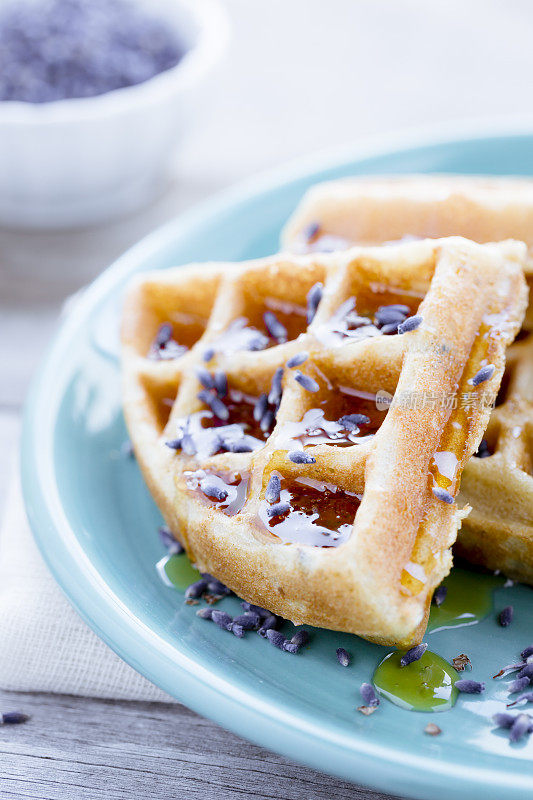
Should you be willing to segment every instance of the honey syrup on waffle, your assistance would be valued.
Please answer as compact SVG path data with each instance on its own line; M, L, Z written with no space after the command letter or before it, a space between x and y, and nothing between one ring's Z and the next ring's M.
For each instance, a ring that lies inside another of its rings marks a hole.
M172 318L161 323L149 348L148 357L153 360L169 360L178 358L190 349L200 338L204 332L206 325L206 321L196 315L174 312Z
M270 341L270 346L278 344L285 337L280 337L276 336L276 327L270 324L272 314L277 321L286 331L286 341L293 341L306 331L307 327L307 313L305 308L292 303L272 298L266 298L264 305L264 310L262 315L263 321L263 325Z
M175 398L165 395L157 398L155 402L155 411L157 419L157 423L159 430L163 430L168 422L175 400Z
M233 516L239 513L243 508L247 498L249 479L249 473L228 473L211 470L200 470L184 472L187 488L192 491L205 502L229 516Z
M270 432L268 429L263 430L260 423L262 421L255 418L258 416L254 412L258 401L257 397L247 395L237 390L230 389L224 403L229 413L228 420L222 420L214 415L204 418L203 425L205 427L212 425L216 427L237 424L242 426L246 434L260 440L266 440Z
M358 289L356 295L349 297L342 303L328 321L316 326L314 334L325 346L336 346L359 341L368 337L397 334L399 325L415 314L425 294L408 290L376 284Z
M352 492L345 491L332 484L301 476L294 479L282 478L279 502L271 504L266 500L260 504L259 517L269 532L284 543L296 543L322 547L335 547L346 541L351 534L353 522L362 497Z
M364 416L369 421L360 423L360 435L366 435L375 434L385 419L387 409L380 408L377 402L377 397L375 393L340 385L323 400L320 405L328 419L340 420L353 414Z
M282 425L276 439L277 447L292 450L299 447L323 444L334 445L344 447L362 443L375 434L386 416L387 410L379 408L373 393L342 386L338 386L325 397L317 402L316 406L306 411L300 422L287 422Z

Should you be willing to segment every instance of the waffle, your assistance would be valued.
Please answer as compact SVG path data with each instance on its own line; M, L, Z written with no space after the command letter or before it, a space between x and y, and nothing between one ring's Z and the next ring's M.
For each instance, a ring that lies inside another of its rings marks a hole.
M285 249L300 252L345 248L356 242L381 242L409 237L460 235L482 242L511 238L524 241L529 248L525 271L530 290L533 285L533 181L519 178L486 178L445 175L350 179L316 185L309 191L285 228L282 239ZM474 508L462 526L455 551L470 560L494 570L499 569L511 578L533 584L533 306L531 302L519 338L508 352L506 373L479 457L471 459L464 471L460 499Z
M491 412L485 396L495 393L503 374L505 349L519 328L527 299L521 266L525 257L525 245L513 242L482 246L456 238L350 250L334 255L281 256L240 264L196 265L154 273L136 280L128 292L123 315L124 411L136 455L149 487L167 522L200 570L214 575L242 597L294 622L351 632L380 643L407 645L421 640L433 591L451 567L450 549L464 513L454 501L464 463L477 448ZM453 408L452 398L466 395L473 401Z

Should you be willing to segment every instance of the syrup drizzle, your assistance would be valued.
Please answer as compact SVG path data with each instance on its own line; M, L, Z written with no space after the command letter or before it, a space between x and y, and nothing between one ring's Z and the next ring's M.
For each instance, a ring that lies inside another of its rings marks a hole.
M385 419L388 409L379 407L377 395L375 393L340 385L330 392L327 397L318 404L324 409L327 418L338 420L344 416L356 413L365 415L369 418L370 422L361 426L361 433L367 436L376 433Z
M185 471L185 475L187 488L199 495L203 501L223 512L228 516L234 516L240 513L245 504L248 492L249 474L232 474L201 469L194 471ZM206 493L211 485L213 485L227 495L224 499L218 500Z
M170 417L171 411L175 401L175 398L165 396L157 398L155 401L155 410L159 429L162 431L165 427Z
M241 425L246 434L260 440L268 438L269 432L261 429L260 422L254 418L254 411L258 398L253 396L247 395L235 389L230 389L226 398L224 398L224 403L229 412L229 417L227 421L223 421L216 417L213 418L213 424L215 427L228 424L236 424ZM204 420L204 426L206 426L206 420Z
M354 518L361 501L361 495L343 490L332 484L301 476L289 482L285 477L281 480L285 485L280 494L280 504L288 504L287 510L278 516L269 516L269 510L273 507L266 501L262 501L259 510L259 517L269 532L285 543L297 543L320 547L336 547L348 540L351 534Z
M241 351L258 351L266 349L269 343L268 337L258 329L250 325L247 317L239 317L231 322L227 329L219 336L210 343L210 347L214 352L226 354L230 354Z
M408 317L414 315L424 295L410 291L374 285L370 287L370 291L350 297L342 303L328 321L315 327L315 335L325 346L336 346L360 341L369 337L396 334L398 325Z
M456 670L440 656L427 650L419 660L402 667L400 661L403 654L400 650L386 655L374 672L373 682L379 693L396 705L412 711L429 712L441 712L452 708L456 701L458 692L454 685L459 676Z
M185 454L197 456L201 460L222 452L250 452L264 445L264 435L261 430L261 440L245 432L246 423L242 422L242 415L240 423L219 420L211 411L206 410L194 413L188 416L175 420L174 435L177 441L181 441L180 447L174 445L173 449L181 449Z
M324 409L314 408L306 412L300 422L287 422L282 425L276 439L276 446L280 449L292 450L301 449L308 445L314 445L325 444L343 446L361 443L370 438L365 432L365 425L356 428L352 431L347 430L343 425L336 421L326 420Z
M232 321L226 330L211 343L210 347L216 352L227 354L243 351L260 351L295 339L307 329L306 309L296 304L273 298L266 298L264 304L255 308L249 316L240 317ZM274 337L264 324L264 315L266 311L275 314L276 320L283 326L287 335L280 338Z
M306 331L307 327L307 315L306 308L290 302L280 300L276 298L267 298L265 301L265 310L274 313L277 319L283 326L287 332L287 341L293 341ZM269 336L270 342L269 346L273 346L280 343L266 332Z

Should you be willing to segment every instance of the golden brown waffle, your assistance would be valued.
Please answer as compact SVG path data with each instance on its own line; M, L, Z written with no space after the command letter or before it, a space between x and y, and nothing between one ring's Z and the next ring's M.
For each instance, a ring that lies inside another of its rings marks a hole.
M526 248L516 241L482 247L458 238L373 248L357 248L334 256L276 257L242 264L197 265L150 274L134 282L125 303L123 329L124 408L135 452L148 484L167 521L201 571L215 575L245 600L262 605L292 621L348 631L377 642L407 644L422 638L433 590L450 568L450 550L463 514L453 500L464 464L478 446L491 409L485 398L495 392L503 373L505 349L518 330L527 299L521 268ZM453 408L453 399L465 395L472 401ZM404 323L409 332L397 334L399 318L412 320Z
M299 252L349 247L354 243L382 242L409 237L460 235L482 242L511 238L525 241L529 250L525 271L530 290L533 285L533 181L525 179L441 175L357 178L321 184L310 189L283 232L283 247ZM463 523L456 550L468 559L493 569L499 569L512 578L533 584L533 306L531 302L519 339L508 351L508 364L500 394L487 431L486 443L465 467L460 499L471 504L473 510Z
M460 236L482 243L513 239L525 242L530 252L525 270L528 285L533 287L533 179L441 175L406 175L351 178L318 184L309 190L287 223L282 234L282 249L298 253L344 249L355 244L375 244L407 238L437 238L449 236ZM533 305L527 314L525 328L533 331Z

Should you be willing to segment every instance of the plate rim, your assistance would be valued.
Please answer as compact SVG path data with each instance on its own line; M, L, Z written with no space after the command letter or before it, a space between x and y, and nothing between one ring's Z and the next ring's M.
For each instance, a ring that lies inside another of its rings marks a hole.
M517 768L511 775L498 769L477 768L466 761L452 762L382 746L353 732L357 747L347 747L340 736L312 721L294 716L218 677L183 653L178 661L179 641L175 647L163 641L151 628L134 616L100 577L75 536L61 507L59 492L45 493L47 468L53 464L52 442L53 423L61 395L54 369L71 332L87 324L93 310L150 256L164 249L195 226L205 224L220 212L236 213L241 205L306 177L312 177L333 168L381 156L406 154L425 148L460 145L470 141L533 136L533 116L516 119L512 128L498 121L487 128L479 125L442 126L414 134L410 131L364 140L357 146L336 148L298 159L237 184L200 203L149 234L122 255L85 289L58 329L33 380L25 406L21 442L21 474L24 501L32 530L44 559L60 587L82 618L119 656L148 679L201 714L241 736L323 772L393 794L399 793L427 800L439 800L455 792L457 798L499 797L503 791L508 800L522 800L531 789L531 774ZM55 402L47 403L46 388L52 376L56 379ZM134 651L144 644L142 665ZM354 765L354 754L360 757Z

